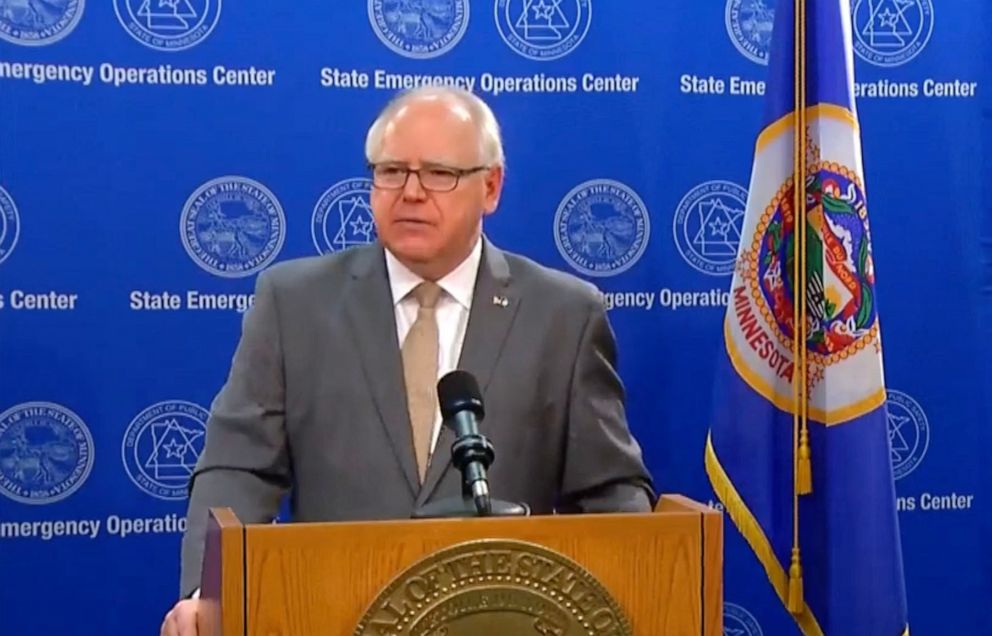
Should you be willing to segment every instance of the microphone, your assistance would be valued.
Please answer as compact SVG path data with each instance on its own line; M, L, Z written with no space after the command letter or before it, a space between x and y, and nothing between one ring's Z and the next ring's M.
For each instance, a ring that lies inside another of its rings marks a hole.
M472 498L480 516L489 516L492 511L487 472L495 457L493 445L487 438L479 433L478 422L484 419L485 413L480 389L474 376L466 371L455 370L441 378L437 386L438 399L444 424L454 431L456 439L452 446L452 463L462 472L464 493Z
M462 474L462 495L427 503L413 511L413 518L459 518L479 516L528 516L531 509L524 503L515 503L491 498L487 472L495 457L493 445L487 438L479 433L478 423L486 417L478 381L469 372L457 370L444 375L437 384L438 399L444 425L453 431L456 438L451 447L452 462Z

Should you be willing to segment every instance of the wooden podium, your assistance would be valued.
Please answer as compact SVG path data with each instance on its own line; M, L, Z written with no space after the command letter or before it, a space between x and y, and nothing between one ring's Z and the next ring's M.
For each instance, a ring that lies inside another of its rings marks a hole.
M448 548L482 540L501 540L539 546L576 563L605 589L629 623L630 632L639 636L722 636L722 514L679 495L662 496L654 513L544 516L507 518L245 525L228 509L212 509L205 551L201 592L200 635L207 636L350 636L382 592L413 566ZM410 587L411 603L427 592L426 584ZM579 631L591 634L624 633L594 626ZM550 592L564 607L576 607L565 594ZM388 634L389 628L366 632ZM571 590L574 582L555 589Z

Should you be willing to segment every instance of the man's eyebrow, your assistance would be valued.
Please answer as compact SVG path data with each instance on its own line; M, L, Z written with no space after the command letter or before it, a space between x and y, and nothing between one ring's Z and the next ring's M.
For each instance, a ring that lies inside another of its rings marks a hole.
M455 162L433 161L422 161L422 166L433 168L438 168L455 169Z
M434 168L457 169L457 162L453 162L433 160L426 160L419 162L422 167ZM410 162L392 159L384 159L378 163L381 165L398 166L408 167L411 165Z

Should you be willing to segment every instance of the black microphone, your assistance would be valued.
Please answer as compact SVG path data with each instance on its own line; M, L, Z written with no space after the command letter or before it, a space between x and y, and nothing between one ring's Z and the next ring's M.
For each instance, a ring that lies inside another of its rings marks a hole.
M455 433L456 439L452 446L452 462L462 473L464 494L471 496L480 515L489 516L492 511L487 472L495 457L493 445L487 438L479 433L478 422L484 419L485 415L481 392L473 375L465 371L455 370L442 377L438 383L437 390L443 422Z

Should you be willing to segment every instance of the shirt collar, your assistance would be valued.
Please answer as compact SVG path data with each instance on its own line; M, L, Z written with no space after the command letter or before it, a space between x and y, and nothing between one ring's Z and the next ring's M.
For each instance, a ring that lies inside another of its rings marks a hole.
M466 309L470 309L473 294L481 258L483 242L480 238L466 259L459 264L456 268L436 282L447 294ZM400 262L387 248L385 252L387 270L394 308L418 285L425 280Z

